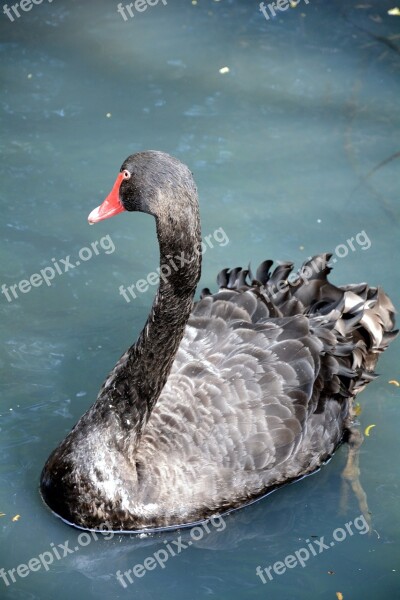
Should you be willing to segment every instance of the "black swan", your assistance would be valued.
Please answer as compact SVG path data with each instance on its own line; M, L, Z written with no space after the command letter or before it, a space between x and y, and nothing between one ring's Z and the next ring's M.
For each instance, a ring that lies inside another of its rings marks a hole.
M141 211L155 216L160 252L160 268L173 258L177 268L161 279L151 311L137 342L125 352L107 378L94 403L48 458L41 474L41 496L54 513L72 525L86 529L99 529L105 524L117 531L157 530L188 525L243 506L286 483L315 471L334 453L352 422L352 399L374 376L373 371L379 355L394 337L394 305L381 289L362 284L337 287L327 281L330 254L319 255L304 265L296 278L290 277L292 263L281 263L271 272L272 260L261 264L254 278L249 270L225 269L218 275L219 292L212 294L206 288L197 303L192 302L201 271L200 230L197 191L190 170L175 158L154 150L135 154L125 159L113 188L106 200L88 216L91 224L124 211Z

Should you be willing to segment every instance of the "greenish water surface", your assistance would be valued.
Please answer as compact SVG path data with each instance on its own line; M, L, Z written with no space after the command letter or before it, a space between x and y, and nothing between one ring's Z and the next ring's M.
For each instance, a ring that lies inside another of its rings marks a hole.
M11 20L0 10L1 45L1 260L0 282L9 292L0 294L1 333L0 476L0 567L7 572L47 552L54 558L27 573L23 568L0 579L0 598L5 600L203 598L294 600L324 599L365 600L400 598L399 448L400 388L387 382L399 379L399 344L395 342L378 364L379 377L361 396L360 431L374 423L360 450L361 483L367 496L373 531L366 534L359 519L350 533L346 526L362 513L353 491L344 503L341 474L346 463L347 447L343 445L321 472L285 488L193 536L188 530L143 538L126 536L91 539L56 519L40 501L37 481L46 458L95 398L104 377L142 328L153 298L154 286L127 301L118 291L144 277L157 266L158 252L154 221L146 215L121 216L88 228L87 215L108 193L126 155L148 148L171 152L190 166L199 188L203 235L214 241L204 254L201 286L216 290L215 276L221 268L258 263L267 258L300 262L318 252L333 251L337 263L331 277L336 284L364 281L382 285L399 306L399 137L400 18L387 14L393 2L373 0L367 3L305 1L266 19L253 1L167 0L124 19L113 1L45 0ZM176 543L180 534L185 548L141 572L125 588L116 577ZM264 583L255 570L277 564L299 551L305 566L278 567ZM56 275L40 286L11 287L50 267ZM64 271L67 255L75 266ZM327 549L315 544L323 535Z

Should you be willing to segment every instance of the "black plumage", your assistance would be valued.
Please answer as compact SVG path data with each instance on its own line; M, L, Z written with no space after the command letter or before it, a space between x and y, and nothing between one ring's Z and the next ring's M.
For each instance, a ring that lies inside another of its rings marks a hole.
M221 289L213 295L208 288L202 291L200 300L193 305L193 298L200 275L201 254L195 251L201 239L196 188L189 170L177 160L161 152L145 152L129 157L122 166L119 200L126 211L145 211L155 216L160 247L160 266L168 263L169 256L185 256L188 260L161 281L149 317L137 342L125 352L101 388L97 400L50 456L41 475L41 495L55 513L75 526L96 530L106 521L114 530L131 531L186 525L244 505L279 486L316 470L334 453L352 419L352 399L374 376L373 371L378 357L394 336L394 307L382 290L364 284L336 287L328 281L330 255L324 253L307 262L293 278L291 263L279 263L274 269L272 260L263 261L253 276L250 268L223 269L216 278Z

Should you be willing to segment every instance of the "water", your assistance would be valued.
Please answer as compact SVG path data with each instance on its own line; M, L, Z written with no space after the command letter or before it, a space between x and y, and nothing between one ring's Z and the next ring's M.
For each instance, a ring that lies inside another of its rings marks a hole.
M2 245L1 284L12 286L48 267L61 269L48 284L16 291L18 298L1 295L2 335L0 366L2 372L0 494L1 566L8 570L50 551L54 560L47 570L36 561L8 586L0 578L0 597L9 600L92 598L269 598L282 600L343 597L350 600L400 597L398 422L400 417L399 389L387 381L398 378L398 342L386 353L378 368L382 376L361 395L360 429L375 424L360 451L361 480L372 516L372 535L362 533L362 519L351 533L344 526L361 515L356 495L349 493L346 511L341 511L341 476L348 449L342 446L322 471L226 518L225 524L197 532L198 542L187 532L175 532L143 539L117 536L92 541L49 514L38 496L38 476L49 453L93 401L106 374L141 329L152 301L154 287L128 302L117 292L155 269L158 253L153 220L147 216L121 217L88 228L86 217L108 192L123 159L134 151L150 148L171 152L191 166L200 190L203 237L222 227L230 243L214 243L205 254L201 285L215 289L215 275L223 266L256 265L266 257L300 262L317 251L336 250L337 265L332 277L334 282L366 281L382 285L398 305L398 283L399 83L398 18L387 14L393 2L373 0L365 4L305 2L266 21L254 1L168 1L124 21L115 2L45 1L12 21L1 13L3 94L2 99L1 223ZM116 577L168 546L181 552L143 572L125 589ZM307 547L311 558L284 571L278 563ZM263 584L255 569L273 565L272 579ZM67 257L82 264L65 271ZM322 535L329 548L317 546Z

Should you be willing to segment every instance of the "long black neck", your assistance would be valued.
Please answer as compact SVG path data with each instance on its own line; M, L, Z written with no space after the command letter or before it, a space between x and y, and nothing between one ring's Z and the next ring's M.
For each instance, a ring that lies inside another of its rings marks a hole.
M133 430L139 438L167 380L193 306L193 298L201 271L200 234L200 222L196 202L191 211L179 218L168 216L156 217L160 254L160 283L147 321L137 341L121 358L101 390L98 399L105 410L111 409L118 418L122 427Z

